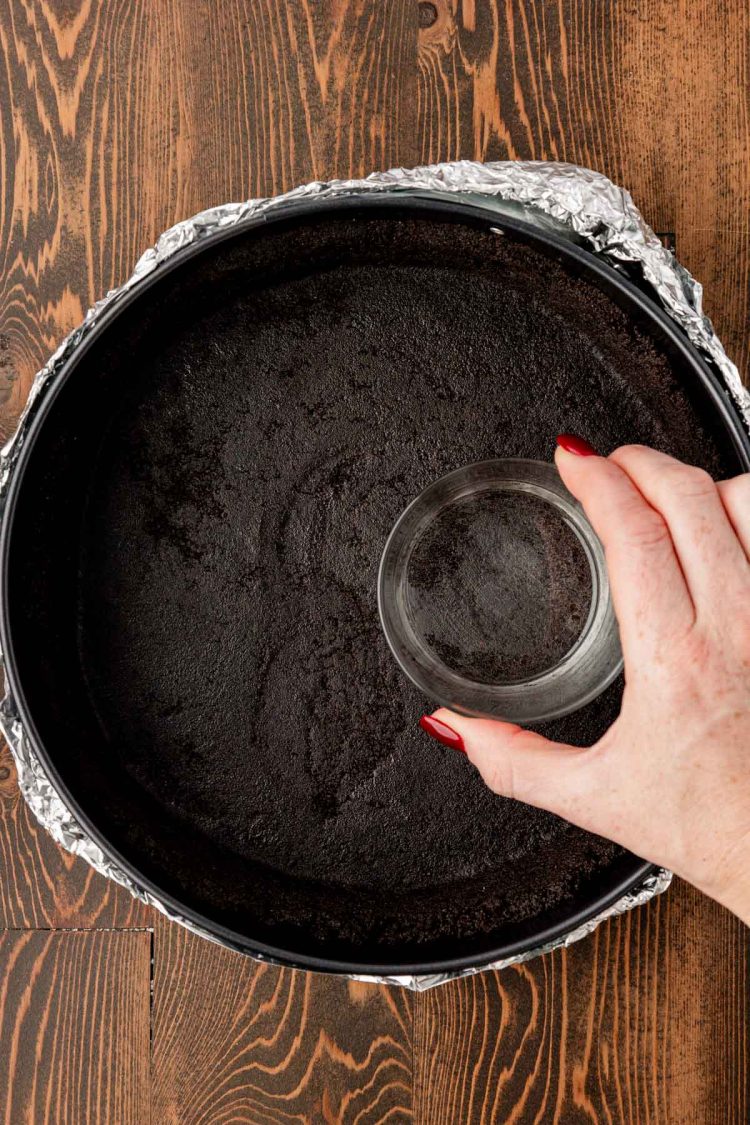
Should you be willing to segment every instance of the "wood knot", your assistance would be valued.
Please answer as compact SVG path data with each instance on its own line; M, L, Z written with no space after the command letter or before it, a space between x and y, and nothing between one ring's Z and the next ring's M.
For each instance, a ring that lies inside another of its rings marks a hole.
M421 0L418 4L418 22L420 45L424 47L441 47L445 50L449 50L455 35L455 23L448 0Z
M10 751L6 744L0 743L0 797L7 799L14 799L17 795L17 785L15 769Z

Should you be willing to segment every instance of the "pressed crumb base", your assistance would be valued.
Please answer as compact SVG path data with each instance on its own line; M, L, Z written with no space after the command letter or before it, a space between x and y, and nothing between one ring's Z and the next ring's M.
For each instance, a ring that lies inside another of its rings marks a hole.
M584 628L592 601L591 571L583 546L572 529L548 502L520 491L487 491L447 505L426 528L411 551L406 576L405 610L418 644L462 680L489 685L507 684L538 676L554 667L568 654Z
M195 853L173 852L148 823L120 823L120 843L148 856L226 917L297 927L317 940L376 941L384 948L406 942L466 940L576 900L577 888L617 861L620 850L545 813L490 794L468 762L429 741L417 728L418 716L430 706L399 672L378 627L376 570L386 536L404 505L434 479L466 463L507 456L550 460L558 431L579 432L604 452L625 441L642 441L720 471L722 461L666 358L607 297L527 246L467 227L408 220L331 221L228 245L185 271L171 295L144 303L122 322L126 336L98 349L89 362L119 389L91 478L80 556L78 631L82 670L113 761L170 822L195 826ZM565 603L550 599L549 632L509 618L507 658L545 659L579 623ZM597 702L546 729L555 736L583 745L597 738L618 712L619 684Z

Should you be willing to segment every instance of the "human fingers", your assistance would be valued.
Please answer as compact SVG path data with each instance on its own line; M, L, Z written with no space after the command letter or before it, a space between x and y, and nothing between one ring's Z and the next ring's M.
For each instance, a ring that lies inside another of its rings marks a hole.
M598 752L594 749L583 749L549 741L536 733L507 722L470 718L440 707L434 714L425 716L419 721L424 731L439 742L465 754L480 773L487 786L499 795L516 799L552 812L593 831L606 831L606 803L602 799Z
M665 637L677 630L688 630L695 619L694 607L665 521L646 501L624 470L608 458L578 455L559 445L556 454L556 463L565 484L582 505L605 549L609 578L628 672L628 660L641 655L644 643L652 651L662 646Z
M647 502L665 521L698 616L702 606L712 606L719 600L724 602L739 590L747 590L747 557L731 523L715 482L705 470L681 462L666 454L641 445L628 445L615 450L608 459L624 470Z
M719 481L717 485L718 492L730 522L747 558L750 559L750 473L746 473L727 480Z

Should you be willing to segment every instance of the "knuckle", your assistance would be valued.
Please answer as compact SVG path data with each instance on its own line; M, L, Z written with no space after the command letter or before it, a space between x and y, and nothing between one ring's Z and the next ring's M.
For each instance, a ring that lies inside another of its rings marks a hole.
M709 473L701 468L693 466L680 466L674 473L673 487L680 497L686 499L701 499L712 495L716 488L715 483Z
M671 657L665 663L663 675L671 686L672 699L691 703L698 699L703 699L708 691L714 699L721 685L728 686L739 678L744 685L750 664L750 621L745 611L730 622L726 618L722 626L714 619L702 623L696 622L687 633L672 638Z
M636 443L631 443L620 446L614 450L611 456L614 460L621 462L631 461L635 458L639 458L650 452L646 446Z
M682 678L687 673L699 674L706 669L712 657L713 647L711 639L705 634L695 629L682 641L681 651L680 672Z
M731 504L740 501L746 503L750 501L750 473L747 473L725 480L719 482L717 486L724 500Z
M631 547L639 551L648 551L662 548L671 541L669 530L664 518L653 510L646 509L638 513L637 517L631 521L628 531L628 541Z
M638 444L627 444L618 447L610 454L609 459L627 473L635 472L646 463L645 459L649 456L650 452L645 446Z
M512 764L509 759L504 755L500 755L493 763L485 779L487 785L495 794L513 799L516 795Z
M742 663L750 664L750 609L747 604L748 594L738 597L734 603L730 601L726 611L726 619L730 624L729 632L734 644L733 646ZM721 629L722 635L725 636L725 630Z

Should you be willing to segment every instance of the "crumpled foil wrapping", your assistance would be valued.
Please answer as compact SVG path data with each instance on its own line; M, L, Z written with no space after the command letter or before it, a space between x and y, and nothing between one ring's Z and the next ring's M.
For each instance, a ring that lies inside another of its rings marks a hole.
M138 261L131 277L90 308L83 323L66 338L35 378L15 434L0 453L0 512L2 516L17 459L38 406L71 355L103 314L140 281L189 244L209 239L221 230L258 219L272 210L293 207L296 200L378 192L462 194L475 203L481 201L500 214L511 213L580 243L617 268L634 272L649 283L668 314L679 324L725 385L750 432L750 396L702 309L702 289L647 226L628 193L597 172L567 164L542 162L510 162L482 163L461 161L411 169L398 168L361 179L310 183L280 196L217 206L173 226ZM140 886L106 856L80 826L50 782L25 730L6 679L6 695L0 706L0 723L17 765L20 789L36 818L61 846L86 860L96 871L128 889L134 896L199 935L217 942L216 937L178 914ZM441 974L375 977L354 975L352 979L397 985L420 992L452 979L490 969L500 969L578 941L606 920L644 903L670 886L671 873L659 869L612 906L558 940L492 964Z

